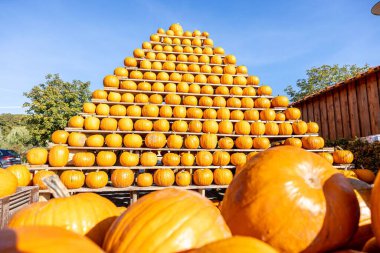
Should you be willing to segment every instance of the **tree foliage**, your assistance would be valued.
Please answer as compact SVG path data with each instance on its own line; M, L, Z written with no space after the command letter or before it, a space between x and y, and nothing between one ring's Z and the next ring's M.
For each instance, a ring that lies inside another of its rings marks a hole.
M56 129L63 129L66 125L69 118L81 111L83 103L89 100L90 96L89 86L91 82L83 82L75 79L72 83L63 81L58 74L50 74L46 76L46 82L35 86L28 92L23 93L31 102L25 102L23 106L27 108L26 112L30 115L27 120L27 126L31 136L29 143L30 143L34 146L45 146L51 135Z
M291 100L295 102L301 99L306 96L311 94L315 92L337 83L353 77L359 73L367 71L369 67L366 63L366 65L362 67L358 67L357 65L346 65L340 66L337 64L331 66L329 65L323 65L319 67L315 67L310 69L306 71L307 79L298 79L296 85L296 89L290 85L285 88L285 91L288 95Z

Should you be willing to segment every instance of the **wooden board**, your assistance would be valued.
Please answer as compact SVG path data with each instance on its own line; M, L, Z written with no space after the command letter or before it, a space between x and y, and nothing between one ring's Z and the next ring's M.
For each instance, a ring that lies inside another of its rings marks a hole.
M342 123L341 108L340 103L339 90L335 90L331 92L333 93L334 112L335 118L334 124L335 122L336 135L336 139L343 138L343 128Z
M358 113L360 121L360 130L361 135L359 136L367 136L371 135L370 127L369 108L367 93L366 84L366 80L367 79L363 78L358 81L356 89L357 93L357 97Z
M321 114L319 104L320 103L319 100L315 99L314 101L313 99L313 108L314 120L320 127L321 125ZM321 131L321 129L319 129L319 134Z
M349 113L350 119L349 119L351 127L351 136L353 137L357 136L361 136L359 121L357 101L356 90L356 82L352 82L348 84L348 101Z
M380 84L376 76L376 74L372 74L367 77L366 83L367 85L368 105L369 115L369 119L371 134L380 133L380 93L379 95Z
M327 113L326 101L326 97L325 96L321 96L320 100L320 104L321 118L321 126L320 124L321 130L321 134L323 138L328 139L329 137L329 129Z
M311 103L310 103L306 105L307 111L307 117L308 121L315 121L314 116L313 108L313 104Z
M326 103L327 111L328 129L328 133L329 139L335 140L336 138L336 134L334 114L334 105L333 96L331 92L330 92L326 94Z
M307 106L304 104L303 104L300 109L301 111L301 119L306 120L304 121L308 121L309 117L308 119Z
M348 103L347 90L346 88L342 88L339 92L340 105L342 125L343 137L345 138L349 138L351 134L351 126L349 122L350 117L349 112L349 107Z

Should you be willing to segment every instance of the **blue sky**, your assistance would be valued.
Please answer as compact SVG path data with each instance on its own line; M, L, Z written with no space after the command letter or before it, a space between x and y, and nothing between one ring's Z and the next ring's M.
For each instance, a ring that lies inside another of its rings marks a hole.
M216 46L222 46L228 54L236 54L238 65L247 65L250 74L258 75L264 84L272 86L275 94L284 94L284 88L290 84L294 85L299 78L304 78L306 69L324 64L354 64L363 65L367 63L371 66L380 65L380 17L372 15L370 10L377 0L326 0L304 1L300 0L278 1L200 1L196 0L186 1L108 1L72 0L34 1L0 0L0 113L21 113L25 110L19 107L27 100L22 94L43 81L48 73L59 73L65 81L79 80L91 82L91 91L102 87L102 80L105 75L112 73L114 68L123 65L123 59L136 48L160 27L166 29L173 23L179 22L186 30L195 30L208 31Z

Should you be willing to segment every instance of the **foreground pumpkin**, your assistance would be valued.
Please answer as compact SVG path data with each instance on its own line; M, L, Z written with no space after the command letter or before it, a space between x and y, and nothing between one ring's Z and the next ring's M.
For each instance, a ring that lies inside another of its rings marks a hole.
M68 252L95 253L100 253L104 251L97 246L97 245L85 237L70 231L58 227L38 226L29 226L25 227L22 227L11 229L0 230L0 252L18 253L22 253L26 252L31 253L64 253Z
M375 180L373 189L372 190L371 198L370 202L371 206L371 211L372 229L376 238L377 244L380 248L380 178L378 175Z
M58 187L54 189L59 197L52 199L47 202L39 202L33 203L17 212L9 221L9 227L14 228L25 226L55 226L67 229L82 235L85 235L101 246L106 232L116 217L119 213L118 209L112 202L105 198L93 193L81 193L71 196L67 196L59 192L61 192Z
M200 248L186 251L186 253L240 253L251 253L255 252L260 253L277 253L277 251L267 244L257 239L251 237L235 236L230 238L229 238L210 243Z
M107 252L141 252L148 253L177 252L183 250L200 247L208 243L218 240L226 238L231 236L229 229L225 223L218 209L207 199L195 192L177 189L164 189L147 194L129 207L113 224L107 233L103 246Z
M6 170L10 172L16 176L18 182L18 186L27 186L31 184L32 176L32 175L29 170L25 165L13 165L9 167Z
M245 164L242 170L232 181L223 199L222 214L234 235L245 235L255 237L268 243L281 252L324 252L345 245L356 231L359 219L359 206L352 187L346 179L324 159L318 155L293 146L279 146L258 154Z
M1 181L0 188L0 198L10 195L16 192L18 184L18 182L16 176L12 173L6 170L2 169L0 169L0 183Z

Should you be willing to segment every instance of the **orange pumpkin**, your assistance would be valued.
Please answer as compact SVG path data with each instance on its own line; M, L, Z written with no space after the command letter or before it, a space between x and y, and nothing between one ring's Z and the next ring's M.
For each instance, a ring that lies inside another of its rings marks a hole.
M335 163L340 164L349 164L353 162L354 157L351 151L347 150L335 150L333 153L333 158Z
M139 155L131 152L124 152L120 155L119 160L120 164L123 166L130 167L137 166L139 162Z
M233 120L243 120L244 118L244 113L240 110L235 110L231 112L230 115L230 119Z
M272 93L272 88L270 86L264 85L265 86L260 86L257 90L257 94L260 96L270 96Z
M167 153L163 155L162 159L162 163L166 166L178 166L180 163L180 156L178 154L174 153Z
M337 248L346 244L356 230L359 219L359 206L351 184L342 175L320 156L302 149L289 146L279 146L260 153L248 162L231 183L224 197L221 212L234 235L245 235L260 238L281 252L324 252ZM293 210L288 218L285 214L286 210ZM278 210L278 212L267 212L263 210ZM297 233L297 231L305 231L306 227L307 233ZM333 238L326 235L334 234ZM273 194L273 189L276 189L276 194ZM343 212L341 206L345 207Z
M68 127L77 128L83 128L84 122L84 118L81 116L74 116L70 118L68 122Z
M307 132L308 126L307 128L307 123L301 120L299 121L293 122L293 124L292 125L294 134L301 135L305 134Z
M76 189L80 188L84 185L85 181L85 176L83 172L82 171L70 170L66 170L60 175L60 179L66 188L71 189Z
M94 165L95 161L95 156L93 153L89 152L79 152L74 154L72 161L75 167L90 167Z
M178 172L177 172L175 177L175 181L178 186L189 186L191 183L191 174L187 171L183 170Z
M3 169L0 169L0 181L2 182L0 185L0 198L10 195L16 192L18 185L18 180L15 175L7 170Z
M155 252L177 252L193 248L200 247L210 242L229 237L231 233L222 218L218 209L208 200L195 192L177 189L166 189L153 192L141 198L123 213L113 224L107 234L103 248L108 252L144 252L148 253ZM151 231L156 231L160 229L163 231L171 231L171 236L163 236L151 237ZM193 235L191 237L187 236L189 232ZM149 240L149 244L143 243ZM134 235L133 238L127 235ZM157 211L152 213L152 209ZM181 210L180 214L177 210Z
M103 130L113 131L117 130L118 125L118 121L116 119L112 118L103 118L100 123L100 129ZM120 119L121 122L124 119Z
M231 171L231 170L223 168L219 168L214 170L214 174L213 175L215 184L220 185L229 185L233 179L233 175Z
M113 186L117 188L123 188L128 187L132 185L134 181L134 173L132 170L128 169L116 169L118 170L114 170L111 175L111 181Z
M373 171L372 170L361 168L363 169L355 169L354 171L358 179L359 179L369 184L372 184L375 180L376 177Z
M31 148L27 153L26 157L29 164L34 165L42 165L46 163L48 158L48 151L44 148Z
M157 186L161 186L166 187L173 185L175 181L175 177L174 172L170 169L159 169L155 171L153 178L154 178L154 182Z
M189 132L193 132L198 133L202 132L203 124L198 120L192 120L191 122L190 120L189 127Z
M215 151L213 155L213 162L212 164L216 166L225 166L229 164L230 162L230 156L228 152L224 151Z
M216 134L208 133L207 134L203 134L200 139L200 146L205 149L212 149L216 148L218 141L217 135Z
M100 119L96 117L87 117L84 121L84 129L87 130L98 130L100 126Z
M188 125L186 121L178 120L179 121L174 121L174 122L171 127L172 129L172 131L177 132L187 132L188 128Z
M68 145L70 146L79 147L83 147L85 145L86 139L87 138L85 134L77 132L72 132L69 134L68 141Z
M323 153L319 153L320 156L325 158L330 164L333 164L333 156L329 153L321 152Z
M123 143L125 147L132 148L140 148L142 145L142 137L138 134L126 134L123 139Z
M210 166L212 164L213 160L213 155L208 151L199 151L196 155L196 164L199 166Z
M113 166L116 162L117 158L115 153L111 151L100 151L96 156L96 162L98 166L106 166L104 167Z
M291 135L293 133L293 129L291 124L286 122L285 122L278 124L279 130L279 134L282 135Z
M39 190L44 190L48 188L42 180L43 178L48 177L54 175L55 175L55 173L54 171L44 170L40 170L35 173L33 177L33 185L35 185L39 186Z
M96 134L89 136L86 140L86 146L91 147L102 147L104 144L104 139L103 135L97 134Z
M262 110L260 113L260 119L266 121L271 121L275 120L276 116L276 114L274 110L272 109L267 109L269 108Z
M202 128L202 131L205 133L211 133L216 134L218 131L218 123L214 120L208 120L204 121Z
M236 123L235 124L234 129L236 134L243 135L248 135L250 132L250 125L247 121L241 120L243 121L240 121Z
M181 165L186 166L192 166L194 164L195 160L195 156L193 154L189 153L182 153L181 156Z
M48 157L49 165L53 167L63 167L67 164L69 157L69 151L67 147L66 146L62 146L58 145L56 146L55 146L50 149Z
M249 109L251 110L246 110L244 113L244 120L250 120L255 121L259 120L259 113L258 111L254 109Z
M254 122L251 124L251 128L250 130L252 131L250 131L252 135L263 135L265 132L265 124L262 122L256 121L258 122Z
M142 166L156 166L157 162L157 155L155 153L151 152L145 152L141 155L140 160L140 162Z
M119 134L107 134L105 138L105 143L107 147L121 147L123 142L123 139L121 135Z
M218 128L218 132L222 134L232 134L233 132L233 123L231 121L227 120L223 120L219 123Z
M318 133L319 131L319 127L317 123L315 122L308 122L307 124L308 128L307 133Z
M253 147L256 149L266 149L270 147L271 145L269 139L265 137L257 137L253 139Z
M145 145L150 148L163 148L166 144L167 140L165 135L161 133L150 133L146 135L145 140Z
M213 174L211 170L209 169L198 169L194 172L193 176L193 180L195 184L195 185L202 186L207 186L212 184L213 180Z
M102 171L94 171L92 172L91 172L86 175L85 182L86 186L93 189L97 189L102 188L106 186L108 182L108 176L106 172Z
M253 141L251 137L247 135L242 135L244 136L240 136L235 140L235 144L237 148L242 149L251 149L253 145Z
M197 136L193 135L190 135L185 138L184 144L187 149L197 149L199 146L199 138Z
M245 164L247 161L246 155L243 153L233 153L231 156L231 163L236 166L240 166Z
M138 175L136 181L137 185L141 187L148 187L152 185L153 183L153 178L152 174L148 173L142 173Z
M234 142L232 138L228 137L224 137L220 139L219 138L218 145L219 147L223 149L232 149L234 145Z
M178 149L182 148L183 143L183 139L182 136L178 135L170 135L167 139L167 147L169 148Z
M55 144L66 144L67 142L68 136L69 138L69 133L63 130L57 130L55 131L54 131L51 137L52 142Z
M297 108L287 108L285 111L285 115L288 120L297 120L301 117L301 113L299 109Z
M271 102L272 103L272 107L288 107L289 103L289 99L285 96L276 96L278 97L273 98Z
M287 138L284 143L284 145L289 145L301 148L302 146L302 142L299 138L295 138L291 137L292 138Z

